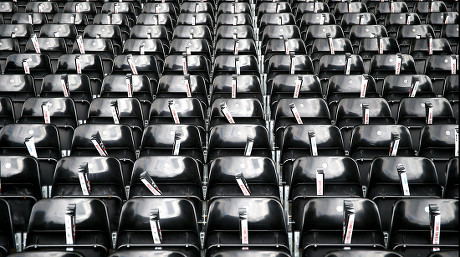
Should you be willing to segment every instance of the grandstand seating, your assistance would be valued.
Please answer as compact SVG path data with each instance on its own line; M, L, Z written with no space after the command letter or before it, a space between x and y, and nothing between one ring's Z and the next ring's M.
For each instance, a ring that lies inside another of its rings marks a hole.
M459 255L459 74L459 0L67 0L0 0L0 257L237 257L453 257Z

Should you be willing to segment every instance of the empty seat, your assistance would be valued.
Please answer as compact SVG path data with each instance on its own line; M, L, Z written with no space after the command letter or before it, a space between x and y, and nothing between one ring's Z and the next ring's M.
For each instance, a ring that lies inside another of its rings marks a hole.
M272 114L272 118L275 122L273 127L275 135L275 145L280 146L285 128L290 125L298 124L319 125L327 125L331 124L330 113L326 102L322 98L299 99L294 99L281 99L276 106L275 112ZM294 112L292 105L296 108L297 113Z
M353 54L353 49L352 44L348 38L320 38L313 41L311 49L311 57L315 64L318 62L323 55L331 54L347 54L345 53Z
M459 75L450 75L445 78L444 85L443 95L450 103L452 107L454 113L454 117L459 121L459 111L458 113L459 107Z
M25 47L25 52L34 53L42 53L47 54L50 58L51 63L53 67L57 67L57 61L60 55L68 53L67 46L63 38L36 38L36 43L33 42L31 37L27 43Z
M425 71L424 73L431 78L433 85L434 92L438 95L442 94L443 87L446 77L450 75L457 74L459 69L458 67L459 59L458 55L430 55L426 60Z
M289 247L287 230L283 208L280 202L274 199L257 197L233 197L231 198L222 198L214 200L209 207L208 218L208 222L205 234L205 248L208 253L218 249L241 249L241 247L246 247L258 249L264 249L279 250L289 254ZM242 233L240 224L243 219L247 222L247 237L242 239L243 231Z
M26 232L32 207L42 196L39 169L37 161L33 158L29 156L0 156L1 170L2 194L0 198L4 200L8 203L13 214L12 219L15 233L19 233L19 239L21 239L20 233Z
M0 129L4 126L8 124L14 123L16 122L13 104L10 98L6 97L0 97Z
M130 38L133 39L150 39L154 38L156 39L160 39L165 47L164 48L169 50L169 42L171 38L171 37L170 33L165 25L136 25L131 28L130 33Z
M459 24L446 24L448 25L444 25L441 30L441 38L445 38L448 40L451 47L453 53L459 53L458 42L459 41L455 39L459 37Z
M130 178L133 165L136 159L136 150L132 134L131 128L126 125L104 124L105 125L91 124L84 124L79 126L75 130L71 150L71 156L109 156L118 158L121 163L123 172L123 177ZM125 180L125 184L129 181Z
M437 171L432 161L427 158L421 157L378 157L373 160L368 176L367 193L367 197L374 201L378 206L381 218L383 230L388 232L390 229L390 224L393 204L400 199L425 197L438 198L442 198L442 188L438 181Z
M360 179L360 175L358 167L355 161L349 157L331 156L310 156L306 157L300 157L295 160L292 170L292 175L289 192L289 199L292 203L291 213L294 222L293 227L293 231L300 231L302 224L304 204L313 199L323 197L327 198L332 197L363 197L363 192ZM316 184L320 181L317 177L318 172L323 175L322 186Z
M339 2L335 4L333 13L336 19L336 21L340 21L342 18L343 14L348 13L367 13L367 7L365 3L359 2L354 2L348 1L350 2Z
M103 67L105 74L110 74L112 69L114 56L115 56L114 48L111 40L103 38L77 38L77 41L75 43L71 52L75 53L86 54L96 54L102 59ZM77 42L82 42L80 47L80 43Z
M77 119L74 101L70 98L55 98L35 97L33 98L28 98L24 103L21 115L18 120L18 123L29 124L36 124L49 123L54 124L58 128L61 147L62 150L70 150L71 140L74 130L77 126Z
M138 159L134 165L129 190L129 199L135 198L170 197L188 199L193 203L197 216L202 220L202 206L203 194L201 178L203 174L196 160L190 157L182 156L146 156ZM150 177L156 186L153 190L148 188L143 182Z
M87 14L79 13L58 13L54 15L52 23L57 24L72 24L76 27L78 32L83 32L84 28L88 23L88 19L86 15Z
M110 39L112 42L114 49L116 53L121 53L121 51L123 43L124 38L118 25L87 25L84 30L83 35L84 38L103 38Z
M383 25L353 25L350 29L349 35L350 41L351 41L353 45L358 46L360 43L360 41L366 38L376 38L381 37L383 38L388 36L386 29Z
M323 82L324 86L326 85L329 78L334 75L338 75L345 74L343 75L364 74L364 64L361 56L347 53L349 54L332 54L324 55L320 58L316 68L316 73Z
M340 24L346 36L348 36L351 29L353 25L373 25L377 24L377 20L374 14L372 13L346 13L342 16Z
M339 250L335 251L332 251L326 254L325 257L349 257L353 256L368 257L401 257L403 256L399 254L391 251L383 250Z
M101 199L106 205L112 233L117 230L122 202L126 200L126 195L124 189L125 185L120 163L116 158L110 157L67 157L60 160L56 166L51 194L51 198L70 198ZM83 183L88 183L85 191L80 179L81 173L88 179Z
M127 39L124 44L123 49L123 53L126 54L143 54L152 55L159 60L164 61L165 57L165 47L160 39Z
M39 257L82 257L84 256L77 252L57 251L42 251L38 252L24 252L16 253L8 256L19 257L30 257L34 256Z
M417 12L420 16L423 22L424 21L425 21L429 13L438 12L446 12L447 8L446 4L442 1L429 1L431 2L426 2L416 3L414 7L414 12Z
M373 158L381 156L415 156L411 136L408 128L402 125L358 125L353 129L351 138L349 155L356 160L360 168L361 174L368 174L370 165Z
M253 98L257 99L261 102L263 102L262 91L260 76L256 75L220 75L214 77L212 85L211 94L211 103L220 98Z
M402 99L399 105L398 116L398 123L407 126L411 132L411 136L413 140L415 149L418 149L418 145L421 127L428 124L455 124L456 120L453 116L452 108L448 101L444 98L429 98L415 97L413 98L406 98Z
M55 166L57 162L61 157L61 149L58 131L55 125L49 124L10 124L5 126L4 126L0 132L0 155L7 156L15 156L19 155L24 156L33 156L38 160L40 171L40 180L42 185L51 185Z
M377 92L381 92L384 78L389 75L410 74L417 74L415 66L415 62L412 56L407 54L379 54L372 57L370 64L369 73L376 81L376 86Z
M430 37L426 39L415 39L412 44L410 48L410 54L413 56L416 63L417 72L421 74L424 73L425 66L427 57L431 55L449 55L453 53L450 46L448 41L444 38L440 38L434 39Z
M53 73L49 57L45 54L29 53L22 53L16 54L9 55L7 59L6 64L4 71L5 74L29 74L33 76L35 89L37 92L41 87L42 81L45 76Z
M358 53L363 59L365 63L365 71L368 72L369 70L369 64L372 57L377 54L396 54L400 52L399 44L394 37L378 37L376 38L367 38L361 39L358 48Z
M382 89L382 97L386 99L389 104L394 118L397 119L397 115L400 101L404 98L409 97L435 97L431 80L428 76L424 75L389 75L384 78Z
M419 17L417 13L391 13L386 15L384 24L390 37L396 37L401 26L404 25L420 25L421 23L420 17Z
M70 47L72 46L78 34L77 30L76 25L72 24L44 24L41 28L39 35L39 37L50 38L61 38L65 40L66 44Z
M204 78L198 75L162 75L158 83L158 88L156 94L156 98L179 98L188 97L197 98L201 102L203 106L208 106L208 95L207 91L209 86L204 79Z
M157 124L155 125L151 125L145 128L141 144L140 152L140 156L167 156L174 155L191 157L197 161L200 169L204 163L203 146L200 133L197 127L192 125L174 124Z
M385 99L381 98L342 98L338 103L336 112L333 116L336 126L340 128L345 144L345 149L347 149L351 138L351 132L355 125L368 124L388 125L395 124L395 121L392 116L390 108Z
M317 198L307 202L301 215L303 214L302 223L300 234L300 247L302 250L302 256L322 256L329 251L333 250L337 250L345 247L353 249L384 249L384 236L381 228L380 217L377 207L373 201L367 199L345 198ZM354 219L352 231L347 229L348 225L349 207L353 208L354 214ZM350 235L351 239L344 239L344 231Z
M122 54L124 55L119 55L114 58L113 65L112 74L123 74L146 75L152 82L157 83L160 76L160 72L159 72L162 68L161 63L153 55L127 54Z
M0 38L15 38L18 40L19 44L23 50L27 41L34 32L33 27L31 24L0 24Z
M84 119L86 120L90 103L93 97L91 86L90 78L86 75L81 74L49 74L44 77L41 89L40 90L39 96L47 98L56 97L58 98L63 97L68 97L72 99L75 105L77 117L80 125Z
M25 251L60 250L65 250L69 247L86 256L106 256L111 246L111 238L109 221L105 204L101 200L95 199L69 199L44 199L36 203L33 207L28 229ZM67 210L73 211L74 222L75 226L73 231L75 232L74 237L73 244L68 244L65 236L66 232L65 226L66 224L65 219L67 214Z
M238 124L250 124L266 126L264 110L259 100L255 99L225 99L221 98L217 99L212 103L211 108L209 124L209 128L211 129L215 126L223 124L235 123ZM227 111L230 115L228 117Z
M444 194L444 198L459 199L459 169L458 158L451 158L449 162L447 167L446 178L446 184Z
M149 112L150 106L153 100L155 93L157 85L156 83L151 83L149 79L146 75L137 75L130 73L124 75L111 75L104 77L101 90L101 97L130 97L137 98L141 103L142 107L142 111L144 115L144 120L148 119L147 115Z
M0 220L2 224L0 232L0 237L1 241L0 246L0 252L1 256L7 256L11 249L14 248L14 243L13 234L14 232L12 223L11 212L10 208L7 202L1 199L0 200L0 215L1 219Z
M91 124L121 124L128 125L131 129L133 134L136 150L140 145L140 143L144 126L144 122L141 104L136 98L96 98L91 102L86 123ZM115 109L115 115L113 114Z
M34 1L32 2L28 2L25 7L25 12L28 13L45 13L50 21L53 19L54 14L59 12L59 8L56 2L38 1Z
M203 12L199 13L182 13L178 16L177 21L177 25L206 25L210 27L214 27L214 20L212 16L208 13L204 13ZM138 22L139 25L139 16L137 20ZM168 23L164 22L162 22L166 25Z
M434 248L438 248L443 251L446 250L458 250L458 234L459 230L458 223L458 200L444 199L431 199L420 198L416 199L408 199L400 200L393 205L393 210L391 226L391 232L389 236L389 243L388 248L392 250L405 255L420 254L427 255L431 253ZM441 217L440 221L439 244L433 244L433 239L431 238L430 219L435 219L431 213L436 211Z
M215 58L214 65L214 76L223 75L233 75L231 74L240 75L259 75L259 64L256 57L252 55L238 55L224 56L220 55Z
M419 38L427 38L429 34L430 35L434 38L435 38L435 34L433 29L431 25L423 24L419 24L415 25L402 25L400 26L396 36L397 40L400 45L401 53L406 54L410 53L409 52L410 45L411 45L413 40Z
M324 25L335 24L335 18L333 14L331 13L310 13L310 12L302 15L300 19L300 23L299 27L302 34L303 34L307 31L309 26L312 25ZM299 21L296 22L299 24Z
M96 54L67 54L59 56L56 72L56 74L83 74L87 75L90 79L91 83L91 90L94 95L99 95L101 89L102 81L105 75L103 66L101 58Z
M292 177L292 166L294 162L298 157L309 156L341 156L345 155L342 137L340 131L337 127L330 125L290 125L285 128L282 140L280 147L281 151L280 162L283 168L283 181L290 183L289 179Z
M438 173L439 180L441 185L445 184L446 167L450 158L455 155L455 142L456 132L458 134L458 125L450 124L435 124L433 125L427 125L422 128L420 138L420 143L418 155L426 157L432 159L436 166Z
M211 63L209 59L202 55L179 55L171 55L167 56L164 63L164 67L163 74L167 75L171 74L180 75L199 75L203 77L207 83L210 81L210 75Z
M214 249L209 251L209 255L207 256L214 257L228 257L233 256L250 257L248 256L256 257L260 257L264 256L269 257L289 257L290 255L282 250L270 250L266 249L262 250L254 249L243 250L233 249Z
M313 25L309 26L306 32L304 37L306 46L307 46L307 51L309 51L309 48L312 44L314 40L319 38L323 38L327 39L328 37L335 38L343 38L345 37L342 29L339 25L334 25L330 24L332 25Z
M208 154L208 161L210 162L219 157L232 156L249 156L270 157L272 156L267 129L263 126L259 125L237 124L226 124L213 127L209 133Z
M0 14L2 15L4 22L4 23L8 23L11 21L11 17L18 11L18 7L16 3L7 1L2 1L0 4L1 10Z
M277 75L282 74L314 74L314 69L313 64L311 59L308 55L304 54L300 54L298 55L294 54L275 55L271 57L268 64L267 75L266 79L268 83Z
M41 13L16 13L12 16L11 20L11 24L29 24L33 25L34 32L38 33L40 30L42 25L48 23L48 20L45 14Z
M164 197L166 198L138 198L129 200L123 205L118 232L116 250L137 249L149 249L152 253L157 246L164 250L172 250L180 252L186 256L195 257L200 256L200 240L196 213L193 205L188 199L183 199ZM160 233L159 238L152 238L152 233L156 232L150 225L150 220L157 222Z
M274 162L268 158L264 157L253 157L234 156L230 157L221 157L214 159L210 166L209 179L207 186L207 194L206 199L213 201L222 198L246 195L248 193L252 197L264 197L278 199L279 201L280 193L278 184L279 180L275 168ZM244 192L243 192L238 183L238 179L240 179L240 175L243 177L247 184L248 192Z
M97 12L95 4L90 2L66 2L63 8L63 12L66 13L82 13L86 14L89 20L93 20L94 16Z
M431 12L433 13L429 13L427 18L426 23L431 25L433 28L438 38L441 34L442 27L447 24L458 24L459 22L459 16L458 12Z
M378 3L374 11L378 20L379 24L383 24L388 14L395 13L405 13L409 12L408 5L404 2L380 2L382 3Z
M7 64L6 63L7 57L11 54L20 53L21 49L20 45L18 40L14 38L0 38L0 66L3 67Z

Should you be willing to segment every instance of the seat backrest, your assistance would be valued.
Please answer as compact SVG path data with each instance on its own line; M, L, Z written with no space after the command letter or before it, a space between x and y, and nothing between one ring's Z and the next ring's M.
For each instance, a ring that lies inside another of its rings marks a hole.
M125 125L105 124L84 124L79 126L75 129L74 136L72 142L72 151L83 150L93 150L93 151L97 157L99 155L91 140L92 136L98 131L102 141L107 150L110 156L110 149L126 149L126 150L134 153L135 149L133 139L132 132L129 126Z
M61 154L60 147L60 143L58 131L55 125L51 124L10 124L3 127L0 131L0 149L3 155L11 155L11 153L17 153L18 150L28 156L28 153L24 142L26 138L33 137L38 156L39 157L49 156L49 150L59 155Z
M350 148L350 152L360 149L386 149L390 150L390 146L392 139L392 133L399 133L400 139L399 145L399 149L406 149L410 150L413 149L411 136L408 128L402 125L361 125L354 127L351 140Z
M0 156L1 172L0 176L2 184L2 193L6 195L10 195L12 193L16 194L20 193L34 196L38 199L41 198L41 187L39 171L39 167L37 161L33 157L27 156ZM24 189L28 191L20 190ZM12 191L9 193L10 189Z
M433 123L436 124L437 122L444 123L450 123L445 119L451 119L451 122L455 122L451 105L446 98L427 98L415 97L413 98L406 98L402 99L399 105L398 118L398 122L408 119L427 118L426 103L432 103L432 115Z

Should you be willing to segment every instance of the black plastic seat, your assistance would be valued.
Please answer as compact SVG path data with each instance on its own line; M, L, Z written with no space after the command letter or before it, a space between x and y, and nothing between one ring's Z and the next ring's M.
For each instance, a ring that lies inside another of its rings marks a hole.
M0 256L4 257L8 255L9 254L11 249L14 248L14 238L13 236L14 232L12 222L11 211L9 206L7 202L1 199L0 200L0 214L1 220L0 218L1 223L0 238ZM2 4L4 3L0 3L0 7Z
M12 216L11 216L15 233L21 233L26 232L29 221L30 214L33 206L36 202L42 198L39 167L37 161L33 158L29 156L0 156L0 161L2 165L1 182L2 180L2 194L0 198L6 201L9 205L11 210Z
M155 197L160 198L167 197L190 200L193 204L198 218L202 219L202 206L203 194L201 178L203 173L196 160L190 157L180 156L146 156L138 159L134 165L130 184L129 199L138 198L150 198ZM154 195L142 182L144 172L146 172L154 182L162 195Z
M197 38L206 39L211 46L212 44L212 36L213 36L212 32L208 26L204 25L179 25L175 27L172 37L172 39L179 38L184 38L182 39L191 38Z
M433 84L433 88L434 92L438 95L442 95L443 86L445 82L446 77L450 75L457 74L459 70L458 66L459 60L459 55L432 55L427 57L424 72L424 74L430 77Z
M65 13L82 13L86 14L86 15L90 21L92 21L96 13L97 12L95 3L87 2L66 2L62 10Z
M222 15L223 14L250 14L251 10L250 4L246 2L242 2L238 1L240 2L223 2L219 4L218 5L217 12L218 16Z
M294 74L299 75L314 74L314 69L312 61L310 57L306 54L295 54L289 55L284 54L282 55L275 55L271 57L268 61L268 67L266 71L267 75L267 83L271 83L270 81L276 76L280 74Z
M214 126L209 133L208 154L208 163L219 157L236 156L244 156L246 147L251 139L253 140L253 147L250 153L250 156L265 157L271 157L271 148L269 142L268 132L266 128L260 125L238 124L226 124Z
M91 83L91 90L94 95L99 95L103 80L105 72L103 67L102 60L97 54L67 54L59 56L56 72L56 74L83 74L87 75L90 79ZM78 63L77 58L80 62L79 68L77 64Z
M431 253L433 248L440 248L441 252L449 250L458 250L458 237L459 229L458 225L459 209L459 205L458 200L446 199L430 199L420 198L418 199L408 199L400 200L394 204L391 226L391 232L389 236L389 243L388 248L399 253L406 255L418 254L427 255ZM430 220L429 205L436 205L439 209L441 217L440 226L440 241L439 245L433 245L430 236Z
M0 132L0 155L7 156L15 156L19 155L23 156L27 156L31 155L28 150L25 144L26 138L32 137L34 143L40 170L40 180L42 185L51 185L54 169L57 162L62 156L58 130L56 126L51 124L10 124L5 126L4 126Z
M18 39L12 38L0 38L0 67L4 67L6 64L7 57L11 54L15 54L20 53L21 49Z
M295 18L293 14L291 13L265 13L260 17L258 26L259 32L263 32L265 27L271 25L295 25Z
M126 75L110 75L105 77L102 84L101 93L101 97L118 97L118 98L131 96L138 99L141 103L144 116L144 121L148 119L147 115L149 112L150 106L156 91L157 85L156 83L152 83L146 75L134 75L129 73ZM132 88L132 93L128 93L128 81Z
M122 54L124 55L119 55L114 58L113 65L112 74L125 74L144 75L148 77L152 83L157 83L160 76L160 72L162 68L162 64L154 55L126 54ZM134 70L128 60L130 57L135 67Z
M386 76L393 75L405 74L409 74L413 75L417 74L414 60L412 56L407 54L395 54L381 54L373 56L370 62L369 74L376 80L376 86L377 92L382 92L383 82ZM398 70L398 59L400 59L400 65Z
M448 40L453 52L458 54L459 52L458 42L457 38L459 37L459 29L460 25L458 24L447 24L442 27L441 34L441 38L445 38Z
M178 4L173 1L167 1L163 2L149 2L144 4L143 13L148 13L165 14L169 14L173 20L174 21L178 20L177 19L177 13L179 12L178 8Z
M67 157L60 160L56 167L51 194L51 198L72 198L101 199L105 204L107 209L111 232L116 232L117 230L122 204L126 199L126 195L124 189L125 185L120 163L116 158L110 157ZM83 170L86 172L90 186L89 195L85 195L82 190L79 178L79 173Z
M37 91L41 86L43 78L47 75L53 73L49 57L45 54L27 53L21 53L19 54L13 54L8 56L5 67L4 72L6 74L29 74L33 76L35 91ZM27 62L27 67L26 69L25 62Z
M198 75L191 75L187 76L183 75L163 75L160 79L158 84L158 88L156 94L155 93L156 98L177 98L190 97L197 98L202 103L203 107L208 106L208 88L209 86L204 79L204 78Z
M54 14L59 12L59 8L56 2L40 1L33 1L31 2L27 2L26 6L25 7L25 12L28 13L42 13L46 14L49 21L52 21Z
M8 97L0 97L0 130L4 125L15 123L16 121L13 104L10 98Z
M363 197L363 192L360 180L360 175L358 167L355 161L349 157L331 156L309 156L307 157L300 157L295 160L292 169L292 177L290 181L289 199L292 203L292 218L294 222L293 227L293 231L299 231L301 228L305 203L316 198L344 197L355 197L359 198ZM316 183L316 175L318 170L322 170L324 175L322 195L318 195Z
M179 55L168 55L165 60L163 74L167 75L172 74L179 75L199 75L203 77L207 83L210 81L210 77L211 61L202 55ZM186 69L184 69L184 64L183 60L184 56L186 60Z
M346 36L348 37L351 28L355 25L375 25L377 24L377 20L374 14L375 13L344 13L341 19L340 24Z
M252 26L248 25L221 25L216 31L215 36L215 40L224 39L238 39L253 38L254 33L253 28Z
M111 2L105 2L102 6L100 11L101 13L118 14L122 14L126 15L129 20L130 24L134 24L136 20L136 15L138 15L137 11L134 6L133 3L127 2L121 2L117 3Z
M214 200L209 206L208 219L208 223L205 234L205 248L208 253L217 249L241 249L241 247L246 247L258 249L269 249L282 251L289 255L289 249L287 229L285 221L285 215L281 203L274 199L258 197L234 197L230 198L222 198ZM243 245L240 236L240 222L239 211L246 211L248 226L248 243Z
M430 103L432 106L432 115L431 120L432 124L454 124L456 123L450 103L444 98L429 98L416 97L412 98L406 98L402 99L399 105L398 116L398 123L406 126L410 129L412 138L414 143L414 148L418 150L418 144L420 136L420 131L424 125L428 124L427 104Z
M122 166L123 177L130 178L133 165L136 159L136 147L135 147L131 128L126 125L104 124L103 125L95 124L84 124L79 126L75 129L70 156L101 156L92 141L91 141L95 134L99 133L100 138L106 150L108 156L114 157L118 158ZM129 181L125 180L126 185Z
M88 117L86 121L87 124L116 124L113 117L112 103L116 103L118 111L117 120L118 118L118 124L122 124L127 125L131 128L136 149L140 146L144 125L144 118L141 105L138 99L134 98L96 98L91 103L88 114Z
M27 98L36 96L33 77L30 75L0 75L0 93L2 97L8 97L12 104L11 111L14 111L12 118L15 118L9 123L15 123L17 118L21 116L22 107ZM2 101L2 107L4 104L8 104ZM10 101L6 100L2 100L5 101Z
M242 191L238 188L238 184L235 178L238 174L242 174L248 185L251 196L273 198L279 200L280 194L278 185L279 181L273 161L265 157L250 157L234 156L232 157L220 157L215 159L211 164L209 174L209 179L207 187L207 198L211 201L222 198L231 197L239 197L243 195Z
M350 40L354 46L359 46L361 40L362 40L366 38L376 38L380 37L384 38L389 36L388 35L386 28L382 25L354 25L350 28L349 37Z
M399 44L400 44L401 53L406 54L408 54L413 40L415 39L422 38L427 38L429 34L433 38L435 38L435 33L431 25L425 24L418 24L416 25L400 25L400 26L397 32L396 39L397 39Z
M39 37L50 38L61 38L65 40L66 44L71 48L78 34L77 30L76 25L72 24L44 24L41 28L39 35Z
M77 119L75 105L71 98L60 98L30 97L24 103L21 115L18 120L18 123L29 124L41 124L45 123L43 108L43 105L48 105L48 112L50 123L55 125L58 129L59 133L61 148L63 150L70 150L71 140L74 130L77 126Z
M41 13L15 13L11 18L11 24L29 24L33 25L34 32L38 33L40 30L42 25L47 24L48 20L45 14Z
M262 91L260 79L259 75L220 75L214 77L212 85L211 96L211 103L220 98L232 98L232 83L236 82L235 98L253 98L257 99L261 102L263 102Z
M170 46L170 50L169 54L184 54L184 53L188 55L202 55L206 57L207 59L211 59L211 54L212 54L210 45L208 43L205 39L173 39L171 42Z
M402 25L420 25L421 23L420 17L419 17L417 13L413 13L409 12L407 13L391 13L386 15L384 24L387 30L388 34L388 36L396 38L397 34L399 30Z
M429 13L427 19L426 18L426 23L431 25L436 33L437 37L441 37L441 31L444 25L451 24L458 24L459 22L459 13L457 12L431 12L433 13Z
M457 129L458 131L458 125L450 124L435 124L433 125L427 125L422 128L420 138L420 143L418 155L429 158L435 163L438 173L438 177L441 185L444 185L446 180L445 178L446 170L447 165L451 157L455 156L455 141L454 137Z
M401 257L403 256L399 254L391 251L383 250L339 250L335 251L332 251L326 254L324 257L350 257L354 256L367 257Z
M448 55L453 54L451 48L447 39L443 38L432 39L431 37L427 39L415 39L412 44L410 48L410 54L413 56L416 63L417 72L420 74L424 73L424 69L426 64L426 60L428 56L433 55Z
M121 32L120 28L116 25L87 25L84 30L83 35L84 38L99 38L110 39L112 42L115 53L121 53L123 42L126 39Z
M78 252L87 256L106 256L111 246L111 238L109 221L105 204L101 200L95 199L87 199L69 198L67 199L44 199L36 203L33 208L29 224L25 249L26 251L59 250L65 250L68 246L65 240L65 221L66 211L69 206L75 205L75 242L71 247Z
M232 256L249 257L260 257L264 256L269 257L289 257L290 255L282 250L270 250L266 249L262 250L254 249L243 250L233 249L210 249L208 255L210 257L228 257Z
M425 197L428 198L442 198L442 188L438 181L437 171L432 161L427 158L421 157L377 157L372 162L370 171L368 175L367 197L375 202L378 206L382 222L383 230L388 232L390 229L391 216L392 212L392 207L397 200L402 199ZM403 165L404 171L406 175L409 191L409 196L403 191L401 179L399 173L400 165Z
M331 13L330 9L327 3L318 1L319 2L294 2L293 8L296 10L292 12L295 14L297 20L300 20L303 15L307 13Z
M185 2L180 5L180 13L209 13L212 17L216 16L214 14L214 5L210 2L202 2L196 1L194 2Z
M254 40L251 38L247 38L249 39L219 39L216 43L215 48L214 46L215 55L216 57L220 55L252 55L256 56L257 54L256 44ZM238 46L237 44L238 41Z
M133 39L152 39L152 38L161 40L165 49L165 53L169 51L169 42L172 37L171 33L167 28L165 25L136 25L131 28L130 33L130 38Z
M459 199L459 169L458 158L453 157L455 158L451 158L448 164L447 168L446 179L446 183L444 193L444 198L455 199Z
M353 48L351 41L347 38L319 38L314 40L311 49L310 47L311 53L311 58L316 66L322 56L330 54L338 54L342 55L347 53L352 54L354 53Z
M266 122L264 118L264 111L262 105L260 101L256 99L241 98L235 99L225 99L221 98L214 101L211 106L211 113L209 124L209 128L211 129L215 126L225 124L229 124L230 122L229 118L222 112L225 105L226 110L230 113L232 122L238 124L243 124L266 125Z
M85 26L89 24L86 14L80 13L58 13L54 15L52 23L55 24L72 24L76 26L78 32L82 33L84 29Z
M102 60L103 68L106 75L110 74L113 65L113 61L115 54L113 45L111 39L99 38L83 38L82 41L83 45L82 50L76 41L74 45L72 51L73 53L88 54L95 54L99 56Z
M341 131L342 136L345 143L345 149L348 149L349 143L351 139L351 133L354 127L365 123L379 125L388 125L395 124L390 108L386 100L382 98L342 98L338 103L336 113L332 115L336 125ZM368 116L368 121L365 121L363 106L367 105L369 111Z
M351 138L349 156L356 160L362 174L368 174L369 168L373 158L381 156L391 156L393 153L392 143L395 139L396 133L398 133L400 138L399 145L396 152L396 156L415 156L415 151L413 147L412 140L409 129L402 125L359 125L354 127Z
M136 249L149 249L152 253L156 247L160 247L164 250L172 250L180 252L186 256L195 257L199 256L200 242L196 211L191 201L186 199L172 198L167 197L161 198L138 198L129 200L124 204L121 214L116 247L117 250ZM152 240L152 233L149 221L152 217L151 213L156 210L160 212L158 218L161 230L162 238L159 244Z
M454 116L459 122L459 111L458 113L459 105L459 86L460 88L459 81L459 75L450 75L446 77L444 84L443 96L449 101L451 105L454 112Z
M231 74L240 75L259 75L259 65L258 61L256 57L252 55L240 55L222 56L216 56L214 63L214 76L223 75L233 75ZM238 64L236 63L238 59Z
M179 120L179 124L193 125L200 131L201 139L204 143L206 139L206 135L205 131L206 127L205 120L207 113L205 108L199 100L195 98L176 98L172 99L166 98L156 98L152 103L149 113L149 124L153 125L156 124L177 124L171 110L170 105L170 101L174 101L175 110Z
M256 8L255 12L257 15L257 19L258 19L256 24L260 24L261 19L264 13L265 14L286 13L292 13L292 9L290 3L286 2L278 1L280 2L264 1L266 2L262 1L256 4Z
M384 24L386 18L388 14L397 13L408 13L409 9L406 3L404 2L392 2L388 1L390 2L384 2L378 3L374 11L378 20L379 24Z
M308 12L304 14L303 14L300 19L300 23L298 19L297 21L302 35L307 31L309 26L314 25L326 25L335 24L335 18L333 14L331 13L320 13Z
M307 52L311 52L309 50L315 39L321 38L326 39L329 37L334 38L345 38L344 33L342 29L339 25L332 24L330 25L310 25L307 30L303 37L305 39L305 43L307 48Z
M140 13L136 20L136 25L160 25L164 26L165 30L166 31L170 33L171 33L175 25L173 21L173 18L167 13ZM201 14L197 14L197 17L201 17L203 15Z
M357 50L359 55L362 57L365 64L365 71L369 73L370 65L370 61L374 55L379 54L395 54L400 53L400 49L397 40L393 37L386 37L382 38L367 38L361 39Z
M37 38L38 48L38 52L35 48L32 39L29 39L25 47L25 52L31 53L42 53L47 55L50 57L50 61L53 68L51 69L54 70L57 66L58 57L64 54L67 54L68 49L65 40L62 38Z
M268 25L264 27L263 31L259 31L259 38L262 38L262 46L265 46L268 42L268 40L273 39L286 39L301 38L301 36L299 28L295 25Z
M331 54L323 55L319 60L316 67L316 73L322 82L324 88L328 84L328 80L331 76L336 75L355 75L364 73L364 64L363 60L360 55L348 54Z
M315 154L319 156L341 156L345 155L342 137L339 129L332 125L290 125L285 128L280 147L281 152L280 163L283 168L283 181L290 183L289 179L292 177L292 170L294 161L299 157L310 156L315 156ZM316 141L316 153L314 150L310 141L310 134L314 132L314 137Z
M56 97L59 98L67 96L63 89L63 83L68 89L68 97L72 99L75 105L77 117L80 125L84 119L86 120L90 103L93 97L91 86L90 78L86 75L72 74L49 74L44 77L41 89L40 90L39 97L52 98ZM67 91L66 87L65 91Z
M335 4L333 12L337 22L338 23L342 18L345 13L366 13L368 12L366 4L361 2L354 2L350 1L348 2L339 2Z
M328 251L341 249L348 246L352 249L367 249L372 250L379 249L384 250L384 235L381 227L380 216L376 204L370 200L366 199L346 198L320 198L308 201L305 205L303 212L302 224L300 234L300 247L303 251L303 256L324 256ZM355 212L351 242L345 245L342 238L345 214L345 201L351 202Z
M174 148L176 140L180 140L180 146L177 155L180 156L190 157L197 161L197 162L201 171L205 162L203 151L203 144L201 141L201 137L199 129L193 125L173 124L156 124L145 127L140 150L140 156L169 156L174 155Z
M5 24L6 23L10 23L11 21L12 16L18 11L18 6L15 2L3 1L0 4L0 13L2 16Z
M326 101L320 98L298 99L292 98L280 99L273 114L272 112L272 118L274 121L275 145L280 147L282 140L284 131L288 125L298 124L297 118L293 114L291 105L294 104L297 110L299 117L303 124L310 125L327 125L331 124L331 119L329 110Z
M294 98L295 92L298 83L300 87L298 91L298 98L322 98L322 90L321 83L319 79L316 75L300 75L280 74L275 76L267 86L270 93L270 105L271 113L274 113L276 106L281 99L290 98Z
M426 20L427 16L431 13L436 12L447 12L447 8L446 4L442 1L432 1L428 2L416 3L414 7L414 12L417 12L421 18L422 22Z
M205 13L201 12L199 13L182 13L178 16L177 21L177 25L205 25L211 28L214 27L214 22L213 15L212 17L209 13Z
M217 26L226 25L252 25L252 18L249 13L221 13L223 14L219 14L217 18L216 23Z
M327 101L330 110L332 114L336 113L337 103L343 98L355 98L362 97L371 98L380 97L376 90L376 83L373 77L365 74L361 75L334 75L329 78L327 88L322 89L325 90L327 97Z

